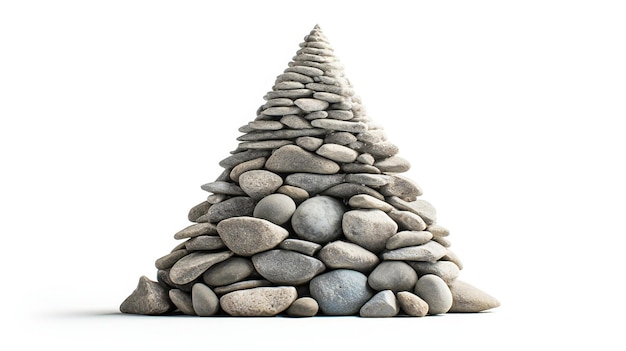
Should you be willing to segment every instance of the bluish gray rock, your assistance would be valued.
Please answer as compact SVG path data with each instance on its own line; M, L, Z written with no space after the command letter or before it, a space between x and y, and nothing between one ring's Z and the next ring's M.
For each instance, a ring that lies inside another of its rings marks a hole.
M215 253L202 252L193 252L182 258L174 264L169 273L170 280L175 284L186 284L191 282L197 278L213 265L227 259L233 255L233 252L227 251Z
M359 313L361 317L391 317L395 316L399 313L400 309L397 302L396 298L394 294L391 290L385 290L379 292L375 295L361 307Z
M353 315L359 312L360 308L375 294L367 284L367 277L361 273L356 271L343 269L338 269L320 275L312 279L309 285L311 296L317 301L322 312L327 315Z
M255 205L254 199L246 196L240 196L234 197L222 201L210 207L207 213L208 222L216 223L232 217L248 216L252 216ZM215 225L213 225L216 229Z
M292 216L291 223L294 231L300 238L320 244L324 244L340 237L342 232L342 218L346 209L341 202L334 198L326 196L316 196L305 201L299 205Z
M227 285L241 281L249 276L255 271L252 263L249 259L241 257L232 257L224 261L216 264L209 268L203 275L203 279L206 284L210 286L222 286Z

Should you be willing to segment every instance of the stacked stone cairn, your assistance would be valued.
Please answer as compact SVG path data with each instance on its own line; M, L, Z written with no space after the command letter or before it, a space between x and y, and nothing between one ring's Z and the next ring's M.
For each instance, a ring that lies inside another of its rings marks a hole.
M457 312L478 312L500 306L496 299L458 278L462 263L450 248L449 231L436 223L435 207L421 198L422 190L414 182L398 174L409 171L410 162L398 156L398 148L387 140L382 128L368 117L326 38L317 25L300 45L296 55L265 97L266 103L258 109L256 119L240 128L239 147L219 163L225 170L215 181L201 186L210 196L189 211L188 218L193 223L173 236L183 241L168 254L156 260L157 282L141 276L137 288L120 306L121 312L148 315L183 314L191 315L272 316L359 315L364 317L421 316Z

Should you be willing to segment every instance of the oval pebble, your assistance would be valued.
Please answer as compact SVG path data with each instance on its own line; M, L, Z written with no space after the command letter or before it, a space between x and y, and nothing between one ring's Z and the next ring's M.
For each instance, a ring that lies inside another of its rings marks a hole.
M316 258L293 251L276 249L257 254L252 257L252 261L257 272L266 279L276 284L297 285L306 283L318 274L325 270L325 265Z
M309 285L311 295L318 303L321 311L327 315L353 315L358 313L360 309L374 294L367 284L367 277L361 273L353 270L337 269L320 275L312 279Z
M383 260L394 260L417 261L427 261L434 262L442 258L447 252L446 248L434 241L430 241L422 245L406 247L400 248L382 253Z
M261 199L255 207L253 214L254 217L265 219L277 225L281 225L289 221L292 215L296 209L296 205L293 199L286 195L282 194L271 194Z
M412 267L406 263L401 261L383 261L369 274L368 281L369 286L378 291L389 290L395 292L412 290L414 287L418 279L418 275Z
M225 312L232 316L274 316L286 310L297 298L297 293L295 287L259 287L257 288L235 291L225 295L220 298L220 305Z
M404 247L415 246L424 244L431 240L433 236L430 232L424 231L402 231L395 234L387 240L386 245L386 249L391 250L396 249Z
M333 269L337 269L341 268L354 270L364 273L370 273L379 262L379 260L376 255L360 246L355 244L342 241L335 241L325 245L320 252L318 256L321 261L328 267Z
M294 231L300 238L320 244L324 244L340 237L342 233L342 218L346 209L344 205L338 200L334 198L326 196L316 196L305 201L298 206L292 216L291 223Z
M257 253L271 249L279 245L282 241L288 237L289 233L287 230L267 220L251 217L234 217L222 221L217 225L217 229L220 236L228 248L240 256L251 256Z
M324 157L337 162L346 163L350 163L355 161L359 154L358 152L345 146L337 144L324 144L316 150L317 154Z
M216 314L219 310L219 300L215 293L209 287L205 285L200 283L193 284L191 296L192 304L193 309L196 315L201 316L211 316Z
M326 101L316 99L306 98L302 98L294 101L295 105L301 109L306 112L311 112L325 110L330 104Z
M190 294L182 291L178 289L171 289L168 294L170 299L178 309L181 312L187 315L195 315L195 312L193 308L192 299Z
M268 170L280 173L288 173L303 172L323 174L336 174L340 169L338 164L328 159L309 152L296 145L286 145L276 150L268 159L265 166Z
M420 276L428 274L433 274L438 276L444 280L448 284L455 280L459 275L460 271L457 265L452 262L448 261L424 262L415 261L407 262Z
M255 200L246 196L239 196L237 197L233 197L220 202L210 207L207 213L208 222L216 223L232 217L252 216L255 205ZM217 227L215 227L216 231Z
M419 317L424 317L428 312L429 305L426 302L416 295L408 291L402 291L398 292L396 296L401 309L405 313L410 316Z
M449 311L453 302L452 294L447 284L442 279L435 275L428 274L419 278L415 286L415 294L425 301L429 307L428 314L433 315L445 313Z
M246 172L245 172L239 176L239 183L242 190L253 199L260 199L270 194L271 194L281 186L283 182L282 178L278 175L272 172L265 170L251 170Z
M303 297L295 300L292 304L286 311L289 316L298 317L311 317L316 315L319 309L319 305L313 298L309 297Z
M232 284L243 280L250 276L254 271L254 267L252 263L249 259L241 257L232 257L224 261L216 264L209 268L203 275L203 281L210 286L222 286Z

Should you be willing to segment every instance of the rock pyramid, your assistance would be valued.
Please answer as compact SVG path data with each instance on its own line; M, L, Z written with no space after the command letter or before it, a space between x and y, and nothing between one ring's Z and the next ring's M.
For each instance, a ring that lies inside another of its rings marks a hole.
M138 286L120 306L120 312L153 315L179 313L194 315L269 316L359 315L364 317L419 316L458 312L477 312L500 306L496 299L457 278L462 267L461 260L450 250L449 231L436 223L436 210L430 203L420 198L422 191L413 181L398 174L409 171L410 162L398 156L398 148L387 140L382 128L368 117L320 27L316 26L305 38L295 56L264 98L267 102L258 109L256 118L240 129L239 145L220 164L225 170L214 182L200 186L211 195L189 211L188 220L194 223L174 235L181 243L169 253L156 260L157 282L141 276Z

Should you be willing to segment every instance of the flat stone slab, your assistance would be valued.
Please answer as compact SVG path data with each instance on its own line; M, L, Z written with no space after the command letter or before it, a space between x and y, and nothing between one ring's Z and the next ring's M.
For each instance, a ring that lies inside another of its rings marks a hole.
M263 287L272 286L272 283L264 279L253 279L251 280L247 280L241 281L224 286L215 287L213 291L217 294L226 294L234 291L250 289L259 287Z
M217 229L220 236L228 248L238 255L243 256L251 256L260 252L269 250L279 245L285 239L289 236L289 232L285 229L273 223L266 220L252 217L234 217L222 221L217 225Z
M205 184L201 186L202 189L208 192L219 194L232 195L246 195L245 193L237 184L229 182L221 181L217 181Z
M252 261L257 272L266 279L276 284L295 285L303 284L308 282L315 276L325 270L325 265L319 260L310 256L293 251L276 249L264 252L252 256Z
M307 151L296 145L287 145L276 150L268 159L264 167L271 171L281 173L291 173L302 172L322 174L336 174L340 169L339 165L335 162Z
M342 131L356 133L366 131L368 128L366 124L361 122L344 121L332 119L318 119L310 121L313 127L329 130L338 131Z
M232 316L274 316L286 310L298 297L295 287L260 287L258 288L234 291L225 295L220 298L220 305L225 312Z
M197 223L199 224L194 224L187 227L181 230L174 235L174 238L178 240L183 239L195 237L202 235L206 235L217 234L217 229L215 224L209 223Z

